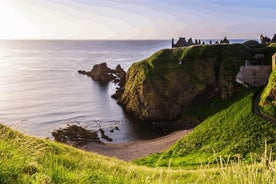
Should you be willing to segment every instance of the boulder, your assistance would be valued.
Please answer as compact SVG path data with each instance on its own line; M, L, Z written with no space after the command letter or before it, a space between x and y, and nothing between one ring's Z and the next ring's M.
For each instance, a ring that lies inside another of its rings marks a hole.
M249 48L259 48L260 46L259 42L255 40L249 40L245 42L242 44Z
M113 74L112 70L109 67L108 68L106 63L100 63L102 64L97 64L93 66L92 70L89 72L87 72L87 75L92 77L93 80L98 81L104 83L110 82L111 81L115 79L116 78Z

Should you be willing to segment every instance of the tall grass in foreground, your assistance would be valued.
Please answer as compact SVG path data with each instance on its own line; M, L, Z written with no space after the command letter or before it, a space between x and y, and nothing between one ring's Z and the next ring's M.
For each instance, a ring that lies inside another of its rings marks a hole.
M226 161L219 157L217 158L218 165L212 166L205 165L195 169L189 169L153 168L144 167L125 162L115 159L102 156L92 153L85 152L71 147L48 140L35 138L23 135L4 126L0 125L0 184L32 183L36 184L61 183L81 183L85 184L94 183L138 183L201 183L271 183L275 183L275 163L268 155L267 151L263 154L262 161L249 164L244 163L239 161L233 162Z
M272 151L268 152L267 148L267 144L265 142L265 150L261 158L260 157L260 162L258 162L252 158L252 162L251 163L247 163L243 162L239 159L235 160L236 161L231 161L228 159L226 160L221 157L217 157L216 162L218 163L217 167L219 171L218 174L219 176L215 179L221 180L223 184L224 183L230 183L228 184L237 183L249 183L260 184L258 183L265 184L276 183L276 170L275 159L273 162L272 157ZM206 166L203 166L203 168L207 169L210 167ZM212 180L212 176L211 178L208 180Z

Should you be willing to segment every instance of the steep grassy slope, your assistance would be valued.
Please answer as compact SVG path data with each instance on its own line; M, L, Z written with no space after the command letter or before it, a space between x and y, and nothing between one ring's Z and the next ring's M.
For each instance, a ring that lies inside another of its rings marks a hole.
M191 180L192 181L199 179L201 181L205 180L199 176L201 175L193 171L190 172L166 170L162 169L152 169L144 167L139 167L125 162L91 153L89 153L64 145L52 141L25 136L2 125L0 125L0 183L6 184L29 183L35 183L39 184L48 183L81 183L85 184L92 183L140 183L174 183L187 181Z
M261 95L259 106L262 112L266 114L275 118L276 118L276 70L275 70L271 73L268 84L267 85L264 89Z
M167 165L178 167L190 165L199 165L203 163L214 163L215 159L214 154L219 155L226 159L229 158L235 159L236 158L248 160L252 156L261 154L264 149L264 144L266 140L270 148L276 149L276 126L261 119L252 113L253 94L255 93L248 91L242 91L233 98L226 101L216 100L209 104L203 104L190 112L193 112L195 117L207 118L189 134L183 138L168 151L143 158L136 161L137 164L152 166L169 166ZM216 109L220 107L220 112Z
M268 47L252 50L241 44L232 44L230 45L207 45L195 46L183 48L167 49L159 51L143 61L133 64L130 68L127 75L127 80L124 92L118 101L129 111L141 119L159 122L169 122L172 126L181 116L181 121L178 121L179 124L186 124L190 125L199 123L193 121L193 117L185 117L186 110L202 101L210 99L216 96L220 98L225 99L234 94L238 91L240 86L235 81L235 77L239 70L240 66L244 65L244 61L248 58L253 61L254 54L261 53L266 55L262 63L267 64L271 64L271 54L276 51L275 47Z
M169 168L149 168L140 166L136 166L125 162L91 153L84 152L71 147L67 146L47 140L25 136L0 124L0 184L17 184L21 183L46 184L73 183L84 184L96 183L103 184L108 183L113 184L118 183L122 184L165 183L205 183L209 184L218 183L226 184L233 183L244 183L250 181L253 183L270 183L276 179L272 167L266 168L265 165L259 164L245 165L241 163L229 164L223 164L216 168L209 168L208 166L193 170L183 170L181 169L173 170ZM275 162L269 162L270 166L274 166Z

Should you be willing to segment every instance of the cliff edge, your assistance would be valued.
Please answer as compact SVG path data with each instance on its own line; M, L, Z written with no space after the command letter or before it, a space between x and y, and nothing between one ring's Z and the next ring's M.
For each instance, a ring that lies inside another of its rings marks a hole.
M274 118L276 118L276 70L274 70L270 75L269 80L267 85L264 89L261 95L261 96L259 104L260 110L264 113Z
M253 50L241 44L232 44L228 45L203 45L161 50L152 55L152 56L132 65L128 71L125 87L122 95L119 97L118 102L124 106L128 112L130 112L141 119L157 122L168 122L173 125L177 120L182 119L180 123L184 126L197 123L197 121L185 116L185 112L191 107L201 102L210 100L214 97L218 95L221 99L225 99L234 94L241 86L235 82L235 75L239 72L240 66L244 65L244 61L248 59L252 59L256 53L263 53L265 56L263 64L271 63L271 57L269 48L262 48Z

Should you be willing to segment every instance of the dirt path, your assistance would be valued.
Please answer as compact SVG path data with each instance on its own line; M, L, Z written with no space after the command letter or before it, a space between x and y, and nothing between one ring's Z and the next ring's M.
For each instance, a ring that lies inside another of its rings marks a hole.
M139 158L155 153L168 149L169 147L182 137L190 132L192 130L183 130L181 131L177 131L165 136L151 140L143 141L138 141L126 143L116 144L107 144L103 145L95 143L91 143L87 145L81 147L81 149L83 149L87 151L91 151L104 155L111 157L114 157L122 160L129 161L134 159Z
M263 119L272 123L276 123L276 119L273 117L269 116L265 114L260 111L258 106L260 99L261 93L259 93L255 98L253 104L253 109L254 113Z

